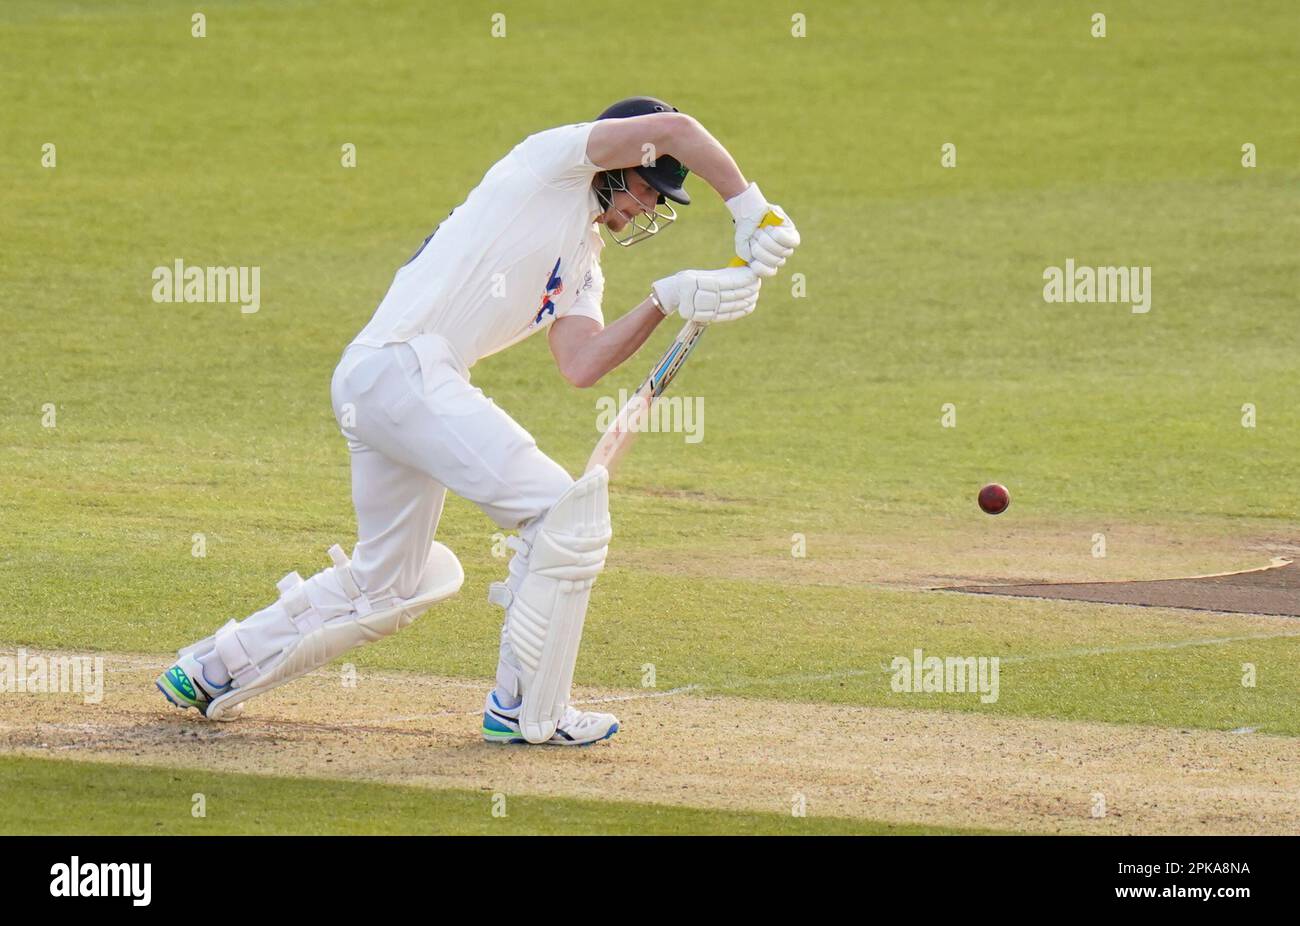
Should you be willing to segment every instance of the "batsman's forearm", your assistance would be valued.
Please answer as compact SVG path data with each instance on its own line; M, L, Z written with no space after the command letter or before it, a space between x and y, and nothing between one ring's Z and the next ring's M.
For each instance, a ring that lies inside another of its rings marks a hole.
M592 385L635 353L664 319L664 315L648 297L643 302L614 322L593 335L582 345L579 362L581 380Z
M697 121L693 120L672 141L669 152L714 189L724 201L737 195L747 189L748 183L731 154Z

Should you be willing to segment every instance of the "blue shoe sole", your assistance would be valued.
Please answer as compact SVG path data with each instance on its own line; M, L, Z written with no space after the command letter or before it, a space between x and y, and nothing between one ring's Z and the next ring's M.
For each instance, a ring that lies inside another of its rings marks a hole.
M196 705L177 700L160 679L155 681L155 685L158 689L171 704L178 708L184 710L192 708L198 710L200 714L206 715L205 709Z
M181 703L177 701L163 685L159 681L155 681L155 685L158 689L171 704L182 709L188 709L191 705Z

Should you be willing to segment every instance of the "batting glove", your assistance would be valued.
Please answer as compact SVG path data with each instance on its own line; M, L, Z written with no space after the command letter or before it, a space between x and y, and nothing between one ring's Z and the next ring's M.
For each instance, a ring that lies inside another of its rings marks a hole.
M662 311L667 315L677 312L684 318L702 324L733 320L750 314L756 306L761 286L760 278L749 267L734 267L710 271L686 270L652 284L652 291Z
M756 183L751 183L746 190L725 202L735 221L735 252L757 275L765 277L774 276L800 243L800 236L793 222L781 207L767 202ZM780 224L763 224L769 213L780 219Z

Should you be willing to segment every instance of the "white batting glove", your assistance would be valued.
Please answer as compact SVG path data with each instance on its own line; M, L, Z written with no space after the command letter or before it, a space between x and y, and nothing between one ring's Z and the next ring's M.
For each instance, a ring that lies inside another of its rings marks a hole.
M767 202L756 183L751 183L746 190L725 202L735 221L735 251L758 276L772 277L792 254L800 242L800 236L793 222L781 207ZM782 221L780 225L762 225L764 219L770 212Z
M737 319L749 314L756 307L762 280L748 267L733 267L711 271L686 270L652 283L652 292L665 316L677 312L685 319L704 324Z

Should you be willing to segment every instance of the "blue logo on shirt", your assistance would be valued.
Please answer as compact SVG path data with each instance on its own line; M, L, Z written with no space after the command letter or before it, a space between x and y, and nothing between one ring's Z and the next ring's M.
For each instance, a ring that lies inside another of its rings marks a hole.
M532 325L538 325L547 314L554 316L555 312L555 305L551 297L556 296L563 292L563 282L559 273L561 259L557 258L556 264L551 272L541 299L541 304Z

